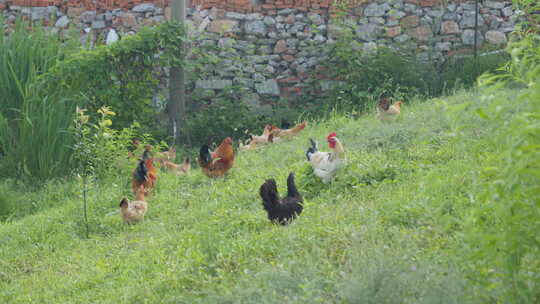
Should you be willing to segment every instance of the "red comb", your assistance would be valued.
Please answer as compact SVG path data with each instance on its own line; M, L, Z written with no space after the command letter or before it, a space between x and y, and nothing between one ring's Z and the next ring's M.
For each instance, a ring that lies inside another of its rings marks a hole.
M334 132L330 134L327 136L327 139L329 139L333 137L336 137L338 135Z

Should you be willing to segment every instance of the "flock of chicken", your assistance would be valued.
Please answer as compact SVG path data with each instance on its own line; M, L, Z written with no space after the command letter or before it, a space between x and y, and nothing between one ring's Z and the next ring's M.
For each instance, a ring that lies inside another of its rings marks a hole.
M176 152L174 148L164 152L158 152L155 158L151 152L151 146L146 145L142 157L132 175L132 190L135 194L135 201L130 201L126 198L122 199L120 205L121 215L125 223L133 223L143 220L148 207L146 200L157 182L158 172L154 164L159 163L161 167L180 175L189 173L190 167L190 159L186 158L183 164L179 165L172 162L176 157ZM287 180L287 196L280 198L274 178L268 179L260 186L259 193L270 221L284 225L288 224L303 212L303 200L295 185L294 173L290 173ZM343 165L345 161L345 150L335 132L328 135L326 139L331 152L319 152L316 141L310 138L310 146L305 153L307 160L312 166L315 175L321 179L323 183L330 183L337 172ZM203 173L212 179L223 176L233 167L235 158L232 139L227 136L213 152L207 144L200 147L198 163ZM284 139L293 137L306 127L308 123L304 122L292 128L284 130L272 125L266 125L261 136L251 136L250 140L246 145L240 144L240 150L249 150L268 143L277 143ZM381 98L376 109L378 119L382 121L394 120L400 113L401 101L391 104L389 98Z

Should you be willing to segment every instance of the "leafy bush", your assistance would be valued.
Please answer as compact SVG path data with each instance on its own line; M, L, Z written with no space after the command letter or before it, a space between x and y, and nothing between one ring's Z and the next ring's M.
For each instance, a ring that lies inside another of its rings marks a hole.
M157 66L183 65L184 50L182 46L184 30L179 24L166 23L154 28L143 28L135 35L127 37L111 46L100 46L93 50L79 50L73 42L63 43L50 33L40 28L30 29L27 23L20 22L11 35L0 37L0 49L2 53L0 60L2 82L7 84L1 88L2 103L9 106L0 108L0 152L4 174L10 176L21 176L41 180L70 174L74 168L71 147L76 144L75 135L70 132L74 118L76 106L86 107L94 117L102 106L109 105L119 113L115 126L118 130L130 126L134 120L140 122L142 133L158 130L155 126L155 113L150 105L152 93L156 85Z
M437 67L438 72L432 75L433 79L431 92L435 95L445 94L450 91L461 88L470 88L476 85L476 81L479 76L485 73L496 72L497 69L504 65L509 61L510 57L507 52L487 52L486 54L475 58L472 56L454 56L450 57Z
M486 153L487 164L482 173L482 192L468 222L468 235L470 244L473 273L481 276L481 284L483 295L491 301L498 298L507 303L537 303L540 299L540 277L538 273L540 257L540 243L538 237L540 226L540 215L538 211L540 200L540 114L540 36L528 33L520 40L510 44L508 49L513 59L505 68L506 73L497 75L486 75L481 78L481 83L485 86L494 86L494 89L517 83L526 88L516 98L526 106L516 115L511 115L516 112L514 104L507 99L492 95L493 102L489 110L478 109L477 113L481 119L494 122L503 122L507 127L492 134L493 141L501 148L491 153Z
M130 163L127 157L127 152L132 145L132 141L136 136L138 129L137 123L129 128L125 128L119 131L112 128L112 117L116 116L116 113L111 111L108 107L102 107L97 111L100 116L95 123L89 120L92 118L86 114L87 110L77 108L77 118L74 123L73 132L76 137L76 143L73 148L76 167L79 174L103 179L113 177L119 178L124 175L128 175L134 164Z
M408 100L417 95L428 97L439 96L455 89L472 87L475 83L478 76L485 72L492 72L508 61L508 56L504 53L493 53L475 58L471 56L453 56L444 60L429 58L421 60L412 49L381 46L370 48L365 44L358 42L355 33L355 26L348 24L346 20L338 20L336 25L339 32L334 43L330 44L326 52L326 59L312 81L311 88L320 97L323 92L321 102L324 110L335 107L345 110L355 109L361 111L371 110L374 104L382 94L396 98Z
M540 14L537 13L540 11L540 3L535 0L513 0L512 3L514 8L521 10L524 14L526 18L525 22L521 25L525 29L531 32L540 33Z
M354 108L363 111L370 109L375 99L382 94L403 98L409 98L428 90L428 81L422 73L419 65L412 56L407 56L389 48L379 48L370 53L363 53L354 48L354 43L347 40L346 35L330 49L329 58L324 65L324 70L333 81L329 82L331 87L327 94L330 107L337 106L342 109L350 109Z
M184 64L183 58L186 52L182 46L185 39L183 27L179 24L167 22L152 28L142 28L136 35L126 36L121 40L109 46L99 46L91 50L83 50L59 64L49 73L45 75L43 80L47 85L47 91L52 92L58 90L62 92L64 96L68 96L76 100L78 104L87 108L90 113L95 113L103 106L109 106L115 111L119 113L116 122L119 128L128 127L134 121L138 121L149 133L160 129L156 127L155 112L151 104L153 93L163 72L160 67Z

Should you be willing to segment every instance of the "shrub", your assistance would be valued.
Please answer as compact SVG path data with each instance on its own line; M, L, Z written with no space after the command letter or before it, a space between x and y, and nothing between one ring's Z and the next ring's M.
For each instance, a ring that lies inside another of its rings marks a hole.
M355 109L361 111L371 110L374 104L382 94L396 98L408 100L417 95L428 97L438 96L462 87L468 88L474 85L478 76L485 72L492 72L508 61L508 56L503 53L489 53L485 56L455 56L444 59L436 58L421 59L416 55L416 51L405 47L399 49L380 45L371 48L357 41L354 25L350 25L345 19L338 19L336 25L339 32L334 43L329 44L326 54L326 59L322 64L321 68L314 76L311 84L312 96L322 96L319 101L324 110L335 107L345 110Z
M540 36L528 33L520 40L510 44L508 49L512 57L511 62L503 69L504 73L497 75L486 75L480 78L482 85L498 87L517 84L525 88L516 98L524 102L525 108L520 110L520 115L515 115L515 105L507 99L491 95L493 100L489 111L481 109L477 111L479 117L484 120L504 123L506 127L490 135L500 148L494 153L485 154L486 164L482 173L482 192L468 222L467 236L471 250L471 262L472 273L482 278L479 282L484 297L507 303L537 303L540 299L540 278L538 274L540 255L540 244L538 240L538 232L540 228L540 215L538 211L540 196L539 176L540 168L540 85Z
M98 115L96 111L107 104L120 113L115 126L118 130L131 125L133 121L139 121L144 133L160 129L155 127L155 113L150 105L152 93L155 88L157 66L183 65L184 50L182 46L184 29L178 24L166 23L154 28L142 28L138 34L124 38L111 46L100 46L93 50L76 50L72 43L64 44L48 32L39 28L28 30L28 24L20 22L10 36L0 38L0 49L2 53L0 60L2 82L8 84L2 87L2 102L9 106L0 108L0 153L4 155L2 162L4 174L10 176L22 176L38 180L61 176L71 173L74 168L71 148L76 142L74 134L69 131L74 118L76 106L86 107L93 116Z
M175 65L183 65L185 52L182 46L184 39L184 28L179 24L167 22L152 28L142 28L136 35L126 36L121 40L109 46L103 45L91 50L83 50L71 56L43 77L49 93L59 90L65 95L75 99L79 105L86 107L90 113L96 113L102 106L108 106L119 113L116 121L119 128L127 127L134 121L138 121L147 132L159 130L156 126L155 112L151 104L153 93L163 72L161 67Z
M127 152L131 146L137 130L138 124L134 124L131 128L125 128L120 131L111 128L113 123L112 118L117 115L107 107L102 107L97 111L100 117L93 123L90 116L86 114L87 110L77 108L77 117L74 122L73 132L77 141L73 147L74 153L74 159L78 174L85 176L91 176L100 178L117 177L124 175L129 175L129 171L132 167L127 158Z
M324 65L325 72L332 81L329 82L330 88L326 95L326 101L330 102L329 106L337 106L342 109L354 108L363 111L369 109L373 103L382 93L400 98L409 98L428 90L428 82L422 74L419 64L410 56L406 56L393 49L381 47L371 53L364 53L356 50L345 40L334 45L330 51L329 58Z
M496 72L496 70L508 62L510 58L506 52L488 52L476 58L472 56L454 56L450 57L445 61L440 64L437 68L439 72L434 75L435 79L432 91L434 95L444 94L450 91L461 88L470 88L474 86L478 77L485 73Z
M235 93L239 88L225 90L219 94L209 102L203 104L199 104L199 109L187 118L187 133L192 138L191 143L195 146L213 142L218 143L226 137L229 136L236 140L244 140L249 138L249 134L260 135L265 124L283 125L283 123L292 124L299 115L297 111L288 106L286 102L255 108L240 100L239 94Z

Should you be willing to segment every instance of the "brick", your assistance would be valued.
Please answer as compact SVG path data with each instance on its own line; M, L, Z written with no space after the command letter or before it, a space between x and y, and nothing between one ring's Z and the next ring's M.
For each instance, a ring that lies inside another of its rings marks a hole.
M331 1L329 0L324 0L320 2L320 7L325 8L326 8L330 7L331 3Z
M68 7L67 14L71 18L80 16L86 9L83 7Z
M420 6L425 7L430 7L438 5L440 5L440 0L420 0Z

